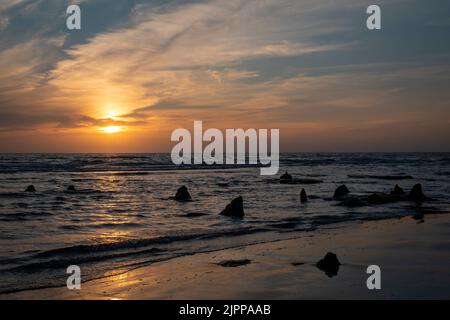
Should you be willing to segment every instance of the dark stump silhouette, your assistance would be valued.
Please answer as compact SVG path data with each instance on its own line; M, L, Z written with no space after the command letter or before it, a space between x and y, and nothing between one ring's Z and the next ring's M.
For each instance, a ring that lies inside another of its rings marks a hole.
M410 201L411 200L417 202L423 202L426 198L424 194L423 193L421 184L417 184L415 185L414 185L409 194Z
M293 180L293 177L286 171L280 178L280 182L289 182Z
M405 193L397 184L395 187L390 193L377 192L369 195L354 195L338 196L334 196L334 199L339 201L338 205L350 207L357 207L379 205L395 203L402 202L414 201L418 203L422 203L424 201L428 198L423 194L421 184L416 184L412 189L409 194Z
M36 192L36 190L34 186L33 185L29 185L26 189L25 192Z
M183 186L178 189L174 198L175 200L180 201L191 201L192 199L192 198L186 186Z
M397 184L396 184L393 190L392 192L391 190L391 194L394 195L402 195L404 194L404 190Z
M305 189L302 189L300 193L300 202L303 203L307 202L308 201L308 197L306 192Z
M221 215L240 218L244 217L243 200L242 196L239 196L231 201L220 214Z
M334 193L333 198L340 198L345 196L350 193L349 189L344 185L341 185L336 189Z
M338 273L339 268L341 264L338 259L336 254L329 252L328 252L323 259L320 260L316 265L319 269L326 273L327 276L330 277L336 276Z

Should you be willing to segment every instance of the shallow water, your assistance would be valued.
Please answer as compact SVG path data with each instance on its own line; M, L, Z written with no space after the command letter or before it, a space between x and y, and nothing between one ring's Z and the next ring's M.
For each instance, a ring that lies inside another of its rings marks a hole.
M212 167L177 168L172 165L168 154L0 154L0 293L40 287L65 285L67 265L76 264L81 266L83 281L123 271L142 265L182 255L241 245L251 242L266 241L290 237L297 232L310 231L337 223L345 223L357 220L378 219L415 214L419 209L450 210L450 153L444 153L359 153L349 154L322 153L318 154L285 154L281 156L280 175L286 170L296 178L320 180L313 184L280 184L277 177L261 177L259 167ZM433 199L418 208L416 204L405 202L388 205L354 208L339 207L330 199L335 188L344 182L354 194L388 191L397 183L407 191L416 183L422 183L425 194ZM237 195L243 195L246 216L241 221L217 215ZM181 185L187 185L195 201L179 203L169 199ZM309 196L313 196L307 204L299 204L300 188L305 188ZM32 183L36 188L37 193L24 193L24 189ZM75 185L77 192L66 192L67 185ZM190 214L205 214L197 217L186 217Z

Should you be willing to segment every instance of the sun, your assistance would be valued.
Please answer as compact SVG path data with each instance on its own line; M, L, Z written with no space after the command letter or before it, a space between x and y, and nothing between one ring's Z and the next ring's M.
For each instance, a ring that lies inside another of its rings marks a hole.
M119 126L108 126L100 129L100 131L101 131L108 134L112 134L121 132L123 129L123 127Z

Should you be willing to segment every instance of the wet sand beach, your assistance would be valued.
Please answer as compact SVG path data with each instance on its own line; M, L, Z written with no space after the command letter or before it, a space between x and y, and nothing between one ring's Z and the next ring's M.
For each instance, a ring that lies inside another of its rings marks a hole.
M27 291L0 296L3 299L413 299L450 298L450 277L448 271L450 264L450 215L445 214L426 215L423 222L408 217L376 221L369 221L343 226L331 226L318 232L298 234L298 238L257 244L181 257L139 268L120 275L90 281L82 284L81 290L70 291L66 288L55 288ZM330 278L314 265L329 251L335 253L342 264L336 276ZM366 286L366 268L374 264L381 267L381 290L368 290Z

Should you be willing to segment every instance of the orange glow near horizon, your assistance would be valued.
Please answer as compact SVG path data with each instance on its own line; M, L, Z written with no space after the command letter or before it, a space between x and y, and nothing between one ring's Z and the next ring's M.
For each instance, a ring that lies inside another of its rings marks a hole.
M101 132L108 134L113 134L118 133L123 131L123 127L119 126L108 126L100 129Z

